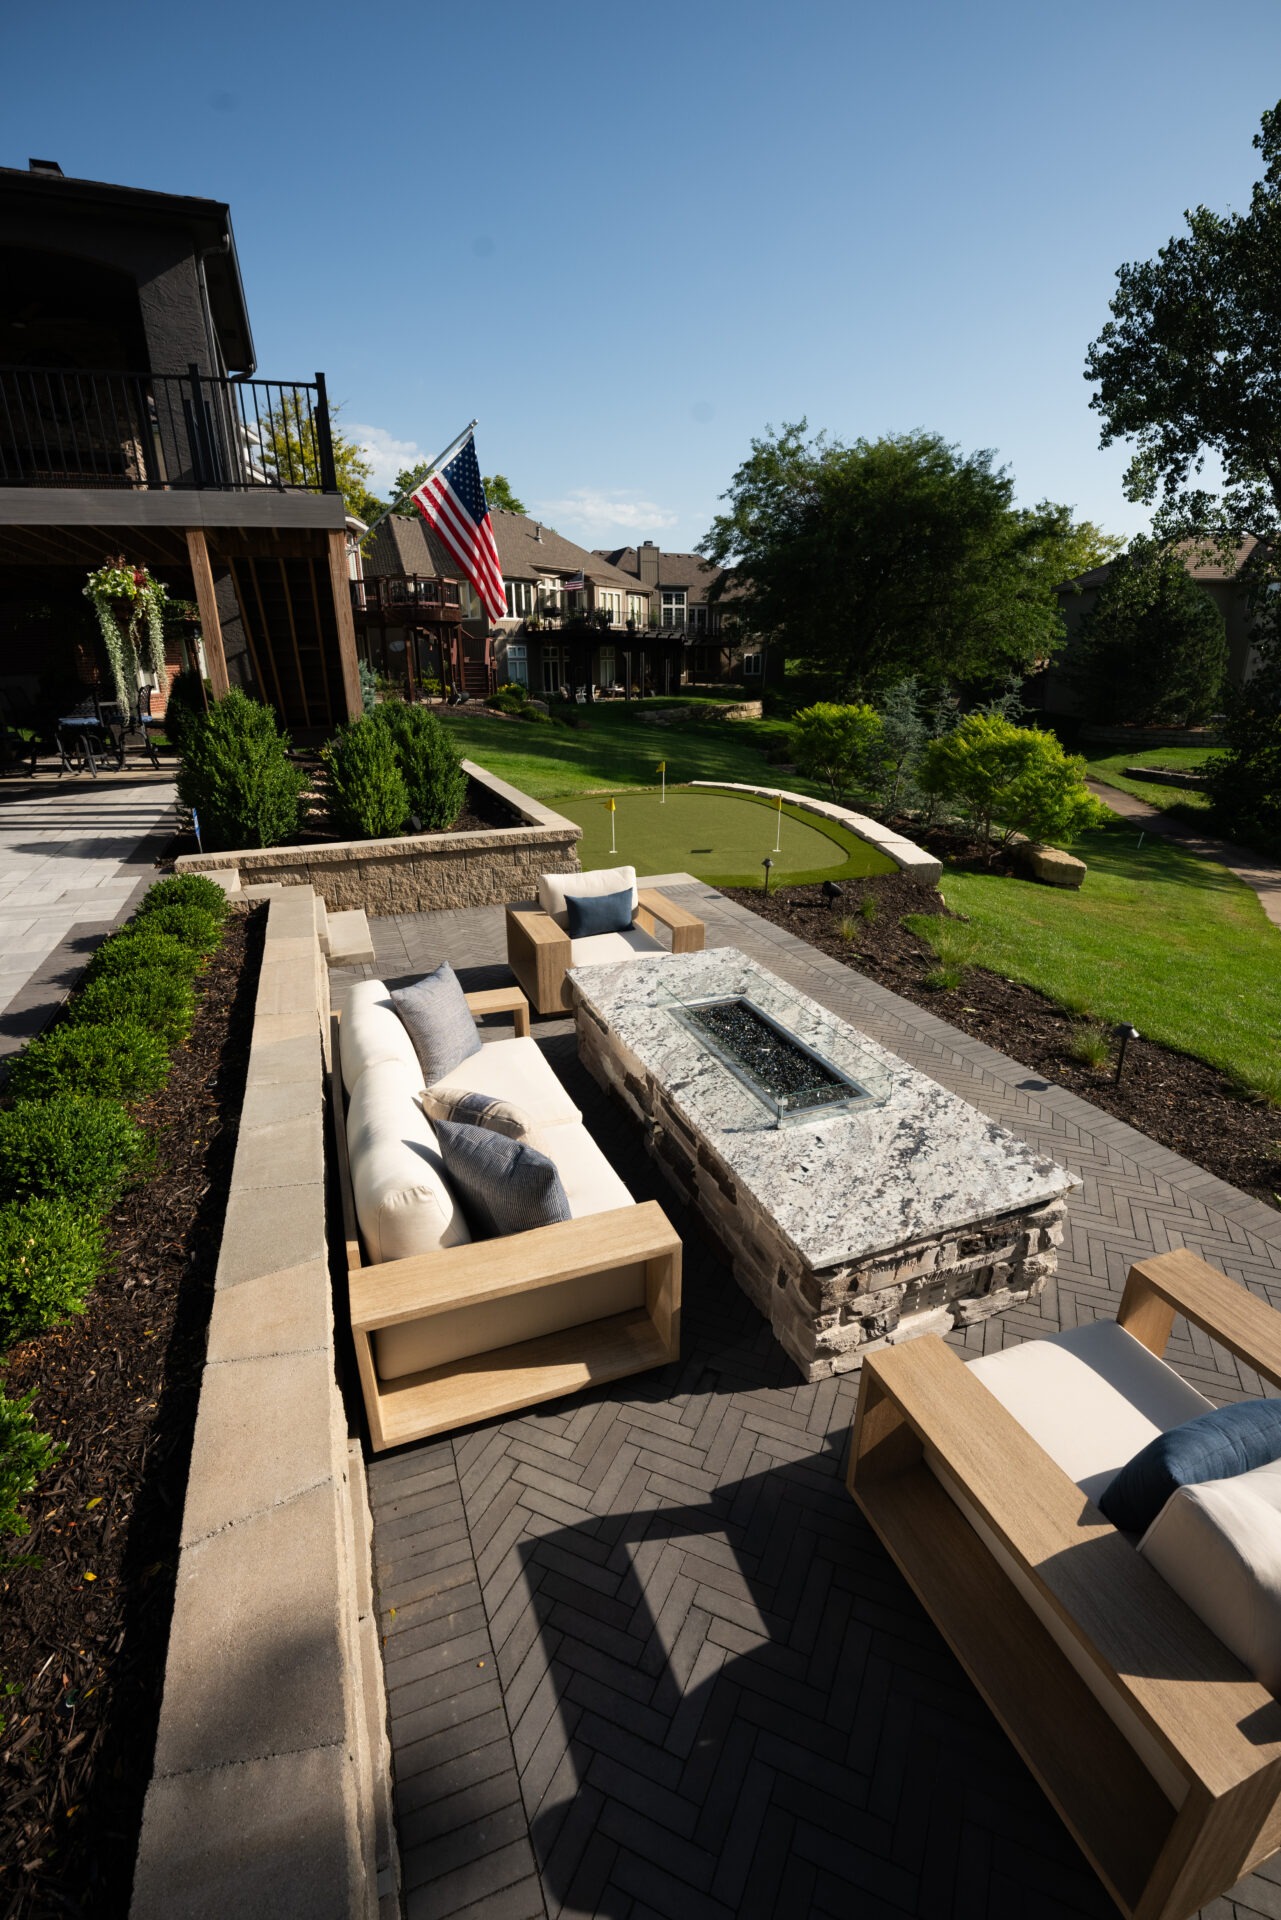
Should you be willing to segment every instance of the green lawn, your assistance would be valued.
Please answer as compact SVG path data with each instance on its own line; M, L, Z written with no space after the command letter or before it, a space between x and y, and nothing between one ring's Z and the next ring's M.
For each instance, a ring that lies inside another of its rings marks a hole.
M1011 979L1030 984L1070 1009L1111 1022L1129 1021L1152 1039L1212 1063L1243 1085L1281 1102L1281 1071L1275 1038L1281 1030L1281 931L1269 924L1256 895L1225 868L1160 839L1146 838L1140 848L1132 823L1084 836L1074 849L1090 868L1079 894L994 875L946 872L942 885L949 907L968 917L979 937L976 963Z
M1192 814L1204 812L1210 807L1209 795L1201 791L1129 779L1123 774L1126 766L1151 766L1175 769L1198 768L1221 755L1219 749L1174 747L1118 754L1088 761L1086 770L1089 777L1142 799L1162 810Z
M764 857L773 859L772 883L852 879L895 870L892 860L835 823L823 822L799 809L785 805L780 823L773 804L750 796L675 789L669 785L665 804L655 792L619 792L613 821L616 852L611 852L611 817L602 799L575 797L557 800L557 809L584 828L578 853L587 869L624 861L643 873L687 871L720 886L749 886L762 884Z
M669 782L704 779L773 784L772 770L764 760L765 749L786 746L789 731L785 721L733 721L692 719L663 727L643 723L644 711L689 702L656 700L643 703L613 702L564 710L582 724L574 729L559 722L531 724L473 712L447 712L442 716L464 754L536 798L549 801L574 793L657 786L659 761L667 760ZM816 791L811 784L789 773L782 782L797 791Z

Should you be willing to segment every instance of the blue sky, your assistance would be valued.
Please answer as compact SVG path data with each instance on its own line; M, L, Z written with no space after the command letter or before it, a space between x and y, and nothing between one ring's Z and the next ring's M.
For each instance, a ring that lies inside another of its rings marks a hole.
M1 163L56 158L66 173L229 201L263 376L296 379L324 369L348 430L376 447L380 482L405 460L437 451L474 414L482 470L504 470L531 509L588 546L653 538L672 550L696 544L754 433L801 416L845 439L924 427L1009 464L1023 504L1048 496L1122 534L1146 523L1122 495L1123 449L1101 451L1082 366L1122 261L1147 258L1180 228L1186 206L1244 207L1258 168L1250 137L1281 92L1281 10L1274 1L1088 0L1074 7L953 0L658 0L644 8L560 0L459 9L428 0L363 13L325 1L205 9L71 2L8 23Z

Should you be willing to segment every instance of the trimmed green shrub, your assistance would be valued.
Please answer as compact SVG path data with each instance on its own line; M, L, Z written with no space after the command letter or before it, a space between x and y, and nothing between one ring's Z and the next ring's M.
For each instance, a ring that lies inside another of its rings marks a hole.
M230 903L222 888L203 874L172 874L155 883L148 891L129 922L131 926L159 911L175 906L195 908L210 915L221 923L230 912Z
M791 731L793 758L800 771L825 787L831 799L838 802L851 791L881 792L894 763L880 715L871 706L817 703L796 714Z
M176 940L201 957L208 957L219 947L223 936L223 924L221 919L199 907L184 905L157 908L140 920L132 921L120 932L132 938L159 936Z
M19 1510L19 1502L33 1491L41 1475L47 1471L62 1449L48 1437L36 1429L30 1411L35 1392L13 1400L0 1389L0 1535L21 1537L30 1532L30 1523Z
M956 807L973 821L984 844L998 829L1002 846L1019 831L1038 843L1069 839L1106 818L1106 810L1090 796L1084 784L1085 761L1079 756L1067 756L1053 733L1016 726L999 715L971 712L947 734L930 742L923 759L919 777L922 788Z
M111 1206L127 1184L142 1171L151 1151L144 1131L116 1100L95 1095L61 1092L41 1101L27 1100L0 1114L0 1191L13 1200L34 1196L60 1199L97 1213Z
M341 837L385 837L403 832L410 809L408 790L399 765L397 750L391 731L380 720L384 707L373 714L363 715L342 728L323 752L325 802L331 826Z
M207 708L213 704L211 689L208 682L203 682L198 668L185 668L176 675L170 687L163 723L165 733L178 754L183 754L185 741L193 726L204 718Z
M451 827L463 809L467 793L467 780L456 745L447 727L429 710L400 701L385 701L378 709L374 720L390 735L408 798L408 811L418 818L424 831L442 831Z
M179 980L193 981L203 964L202 954L167 934L151 932L149 922L143 922L136 930L127 926L103 943L93 955L85 972L86 984L102 979L113 979L127 974L149 969L167 972Z
M273 710L233 688L185 733L178 777L178 793L183 804L198 811L203 845L207 850L268 847L291 839L298 831L300 798L308 780L288 759L289 740L281 731Z
M36 1335L81 1311L104 1265L103 1233L99 1221L64 1198L33 1196L0 1206L0 1346L5 1347Z
M137 1019L119 1018L101 1025L61 1025L30 1042L12 1061L5 1090L17 1100L45 1099L61 1092L81 1092L130 1102L142 1099L163 1087L169 1071L169 1051L163 1039Z
M189 1034L195 1009L195 996L190 982L152 967L96 979L77 993L67 1016L73 1025L111 1025L121 1019L136 1020L154 1031L169 1049L178 1046Z

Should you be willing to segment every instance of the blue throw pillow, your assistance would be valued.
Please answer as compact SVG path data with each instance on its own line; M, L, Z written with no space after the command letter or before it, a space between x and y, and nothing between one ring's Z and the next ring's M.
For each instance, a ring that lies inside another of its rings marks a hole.
M1119 1529L1137 1533L1145 1531L1178 1487L1230 1477L1281 1459L1281 1400L1271 1399L1232 1404L1196 1417L1154 1439L1122 1468L1098 1502L1103 1513Z
M604 895L584 896L566 895L567 930L571 940L601 934L628 930L632 925L632 890L628 887L618 892Z
M409 987L391 990L391 1003L408 1031L428 1088L481 1048L482 1042L461 986L449 962L445 962Z
M434 1123L443 1163L476 1239L499 1237L570 1219L569 1203L556 1168L548 1156L521 1142L480 1128L442 1120Z

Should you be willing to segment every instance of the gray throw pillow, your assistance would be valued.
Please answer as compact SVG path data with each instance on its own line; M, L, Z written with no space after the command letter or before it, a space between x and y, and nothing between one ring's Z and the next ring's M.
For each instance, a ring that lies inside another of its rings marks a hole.
M569 1203L555 1165L546 1155L523 1143L479 1128L442 1120L434 1123L445 1171L460 1201L476 1239L499 1237L570 1219Z
M515 1139L522 1139L534 1131L534 1120L524 1110L496 1096L459 1087L440 1087L436 1089L424 1089L417 1098L426 1117L434 1123L445 1120L481 1128Z
M428 1087L482 1048L482 1042L461 986L448 961L410 986L392 990L389 999L409 1034Z

